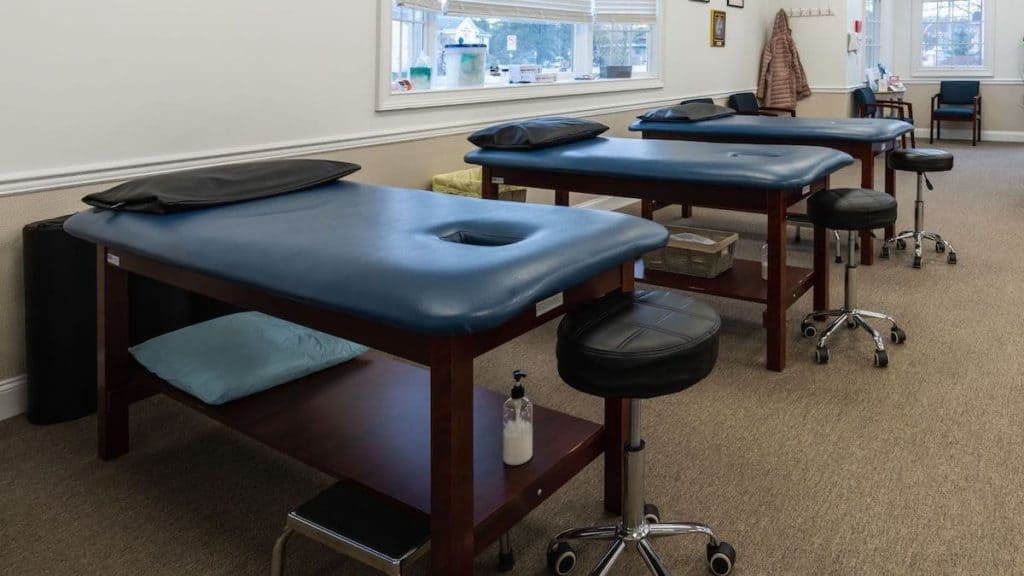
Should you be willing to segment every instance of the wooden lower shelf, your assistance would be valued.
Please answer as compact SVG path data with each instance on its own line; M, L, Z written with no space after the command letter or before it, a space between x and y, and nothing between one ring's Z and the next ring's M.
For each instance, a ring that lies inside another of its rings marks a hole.
M768 283L761 278L761 264L757 261L735 259L732 269L715 278L709 279L655 270L645 270L642 259L637 261L635 275L637 282L699 293L765 304L767 300ZM813 286L814 273L811 269L787 266L784 282L784 292L787 296L787 307L795 302Z
M135 383L165 394L262 443L338 479L354 481L386 497L428 514L430 510L430 377L426 368L405 363L372 351L350 362L250 397L219 406L208 406L141 369ZM508 469L502 462L501 410L505 397L477 387L474 391L474 466L476 547L478 551L495 541L505 527L522 518L603 452L603 426L541 407L535 406L535 457L525 465Z

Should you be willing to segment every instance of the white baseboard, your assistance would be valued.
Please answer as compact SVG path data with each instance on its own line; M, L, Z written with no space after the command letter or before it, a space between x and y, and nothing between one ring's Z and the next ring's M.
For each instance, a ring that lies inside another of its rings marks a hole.
M982 141L997 142L1024 143L1024 132L1020 131L1004 131L982 130ZM942 131L942 138L952 140L971 140L971 129L950 129L944 127ZM914 133L919 140L923 138L926 144L930 133L929 128L917 128Z
M27 378L23 375L6 380L0 382L0 420L4 420L24 413L27 409Z

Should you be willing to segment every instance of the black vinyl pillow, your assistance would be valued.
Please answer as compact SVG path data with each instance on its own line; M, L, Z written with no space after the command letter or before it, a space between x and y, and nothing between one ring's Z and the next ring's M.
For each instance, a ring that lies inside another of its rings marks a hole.
M300 160L290 159L236 164L184 171L136 179L99 193L89 194L82 199L86 204L105 209L163 214L263 198L302 190L333 181L358 171L362 167L352 163L321 160Z
M590 120L568 117L547 117L499 124L479 130L469 136L469 141L480 148L504 150L530 150L544 148L594 138L608 130L608 126Z
M736 111L731 108L700 102L692 102L685 104L651 110L638 117L641 120L661 122L694 122L715 119L735 115Z

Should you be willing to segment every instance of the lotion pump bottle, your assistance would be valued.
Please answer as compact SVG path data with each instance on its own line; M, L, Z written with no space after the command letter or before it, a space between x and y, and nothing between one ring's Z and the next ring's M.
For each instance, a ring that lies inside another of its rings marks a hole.
M503 411L503 458L505 465L516 466L524 464L533 458L533 409L531 401L525 396L525 391L522 381L527 375L521 371L516 369L513 374L515 382L509 398L504 404Z

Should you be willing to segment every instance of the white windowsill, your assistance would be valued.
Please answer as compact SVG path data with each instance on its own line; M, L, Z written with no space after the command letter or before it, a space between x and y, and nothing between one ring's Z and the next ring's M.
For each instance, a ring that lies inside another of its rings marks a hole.
M994 72L991 68L983 67L977 68L928 68L918 69L913 71L912 78L917 79L940 78L971 78L975 77L982 78L987 78L994 77Z
M477 87L398 93L390 92L390 86L378 96L377 111L385 111L448 106L503 101L537 99L586 94L594 94L659 89L664 87L663 81L658 76L646 76L626 79L599 79L578 81L573 80L541 84L500 84Z

